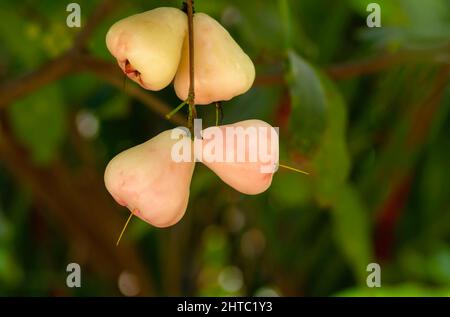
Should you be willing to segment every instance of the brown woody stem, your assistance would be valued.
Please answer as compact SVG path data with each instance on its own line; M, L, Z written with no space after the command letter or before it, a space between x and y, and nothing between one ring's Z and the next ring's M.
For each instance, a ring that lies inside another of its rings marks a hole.
M188 100L187 100L189 107L188 127L192 130L193 125L193 121L197 116L195 105L195 92L194 61L194 39L193 16L193 0L187 0L186 3L187 7L188 25L188 34L189 56L189 83Z

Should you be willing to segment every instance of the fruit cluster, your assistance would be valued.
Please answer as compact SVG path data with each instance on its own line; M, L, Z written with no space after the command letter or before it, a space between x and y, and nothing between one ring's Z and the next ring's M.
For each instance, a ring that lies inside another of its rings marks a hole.
M148 90L161 90L167 86L173 81L176 94L182 100L186 100L188 96L189 80L189 49L187 31L187 15L182 11L175 8L162 7L128 17L117 22L110 28L106 36L106 43L109 50L128 77ZM195 54L194 58L195 72L195 104L204 105L219 101L225 101L244 93L252 86L255 76L255 69L251 60L223 27L214 19L203 13L196 13L193 18Z
M179 162L173 160L173 149L176 143L185 142L191 149L196 141L206 145L211 141L201 137L193 142L189 134L181 135L178 139L172 137L172 129L163 132L146 142L118 154L108 165L105 172L105 180L106 188L118 203L129 208L132 213L156 227L166 227L177 223L183 216L187 207L189 196L189 188L196 160L201 161L212 170L228 185L245 194L257 194L266 190L270 185L278 163L278 137L275 142L268 133L258 141L275 144L267 151L272 168L269 172L261 172L263 162L259 159L229 162L213 161L208 162L200 159L198 153L192 154L189 160ZM187 99L190 79L189 66L188 24L186 14L179 9L162 7L129 17L119 21L112 26L106 36L107 47L127 76L147 90L159 90L167 86L173 81L177 96L183 100ZM206 104L228 100L247 91L254 82L255 70L252 62L230 35L217 21L203 13L194 13L193 20L195 57L195 104ZM226 128L262 128L273 129L268 123L258 120L248 120L229 125L208 128L202 131L201 136L209 133L212 128L220 130L225 137L222 144L225 153L238 151L234 137L225 133ZM246 157L258 150L254 142L244 142L243 152Z

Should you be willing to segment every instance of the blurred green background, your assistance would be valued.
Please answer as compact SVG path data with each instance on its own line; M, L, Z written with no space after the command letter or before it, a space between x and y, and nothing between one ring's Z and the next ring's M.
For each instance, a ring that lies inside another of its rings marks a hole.
M115 204L103 185L103 170L110 159L120 152L176 125L162 117L179 103L171 86L159 92L148 92L125 80L105 46L105 32L118 19L160 6L182 7L182 1L77 1L81 7L82 29L66 27L67 2L47 0L0 1L0 296L76 296L165 295L372 296L450 296L450 191L447 182L450 177L450 0L380 0L382 28L367 28L367 0L248 0L195 0L196 11L206 12L221 22L256 64L257 78L251 91L224 104L224 124L257 117L280 127L281 163L311 171L310 177L279 169L268 192L255 196L242 195L229 187L201 164L197 164L191 187L190 205L182 222L168 229L156 229L134 217L118 247L114 243L129 213ZM66 288L66 265L72 262L81 264L81 288ZM373 289L366 287L367 264L380 263L382 287ZM215 107L199 106L199 115L210 125L214 124Z

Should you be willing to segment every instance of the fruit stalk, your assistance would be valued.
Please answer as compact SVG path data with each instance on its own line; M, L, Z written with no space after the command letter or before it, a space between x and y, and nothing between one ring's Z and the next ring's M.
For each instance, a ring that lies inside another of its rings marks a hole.
M193 16L193 0L186 0L187 7L188 25L188 34L189 56L189 84L188 101L189 109L188 126L191 130L193 126L193 121L197 116L195 105L195 93L194 60L194 39Z

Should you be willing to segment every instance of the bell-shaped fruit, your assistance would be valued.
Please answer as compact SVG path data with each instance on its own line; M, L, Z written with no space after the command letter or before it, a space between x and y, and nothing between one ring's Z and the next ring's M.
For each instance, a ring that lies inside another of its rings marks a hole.
M154 90L159 90L169 85L176 73L180 60L183 41L187 32L187 18L185 13L175 8L161 7L122 19L111 26L106 36L106 43L108 48L112 55L116 58L119 65L129 78L138 83L145 89Z
M125 151L119 154L111 160L106 169L104 177L106 188L118 203L130 209L136 216L157 227L168 227L178 222L184 214L187 207L189 195L189 188L195 164L192 159L187 162L177 162L173 160L171 152L174 144L181 141L171 137L171 130L163 132L146 142ZM191 141L189 137L183 137L182 141L188 142L190 147Z
M255 76L255 69L251 60L234 40L228 32L215 20L206 14L202 13L196 13L193 18L194 32L194 54L195 100L196 104L208 104L219 101L226 101L249 90L253 83ZM183 46L183 51L180 64L174 81L174 85L177 96L182 100L186 100L188 96L189 82L189 53L188 36L186 36Z
M238 123L216 127L210 127L202 131L202 139L195 142L201 142L201 151L198 150L198 146L196 143L196 156L197 160L202 162L213 171L226 183L238 191L246 194L253 195L261 193L268 189L272 181L273 174L278 167L279 147L278 132L266 122L259 120L247 120Z

